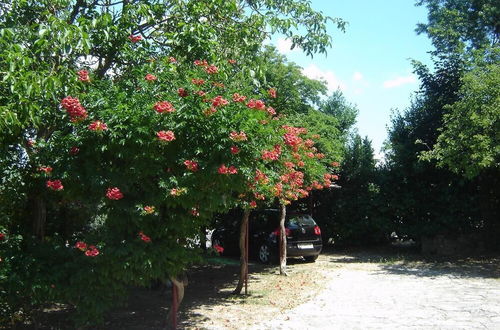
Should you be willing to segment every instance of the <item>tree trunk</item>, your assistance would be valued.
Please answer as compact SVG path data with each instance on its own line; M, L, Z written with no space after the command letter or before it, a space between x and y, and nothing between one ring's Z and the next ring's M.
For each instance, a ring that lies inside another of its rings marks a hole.
M32 207L32 214L33 232L34 236L42 241L45 235L46 213L46 204L42 197L38 196L33 198Z
M233 294L240 294L248 274L247 246L246 242L247 232L249 217L251 210L245 210L241 221L240 230L239 244L240 250L240 269L239 280L237 286L233 292Z
M202 226L200 230L200 246L202 250L206 252L207 250L207 228L206 226Z
M185 288L188 284L187 277L185 276L179 276L177 277L170 277L170 282L171 280L172 286L173 298L172 305L167 316L167 329L177 329L177 313L184 296Z
M284 275L287 276L286 269L286 257L287 259L286 248L287 244L285 226L286 211L286 207L283 203L281 206L280 231L280 275Z

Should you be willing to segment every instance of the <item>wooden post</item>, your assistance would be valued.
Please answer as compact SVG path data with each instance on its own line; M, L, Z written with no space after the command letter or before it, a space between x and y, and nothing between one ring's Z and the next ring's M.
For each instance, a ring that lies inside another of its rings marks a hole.
M248 271L248 257L246 252L248 244L247 240L248 224L250 214L251 210L245 210L241 221L240 230L239 240L240 254L240 271L239 278L237 286L233 292L235 294L241 294L244 285L247 277Z
M177 329L177 300L178 296L177 291L177 287L173 282L172 285L172 327L174 330Z
M280 243L279 241L280 247L280 275L284 275L286 276L288 275L286 271L286 264L287 252L286 254L287 243L285 226L286 212L286 205L282 204L281 203L281 208L280 229Z
M246 226L246 232L245 244L246 246L245 251L245 255L246 263L245 261L246 266L245 271L245 295L248 295L248 271L249 243L249 221L247 221Z

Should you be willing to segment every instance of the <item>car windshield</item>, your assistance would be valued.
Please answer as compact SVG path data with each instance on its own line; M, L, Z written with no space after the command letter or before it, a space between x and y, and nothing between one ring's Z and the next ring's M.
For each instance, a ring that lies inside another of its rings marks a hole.
M286 222L287 226L315 226L316 224L312 217L309 215L294 215L287 219Z

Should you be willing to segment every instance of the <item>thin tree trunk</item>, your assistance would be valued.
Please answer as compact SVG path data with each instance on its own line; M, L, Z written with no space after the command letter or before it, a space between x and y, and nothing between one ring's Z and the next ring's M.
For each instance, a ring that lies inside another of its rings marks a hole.
M46 213L46 204L42 197L37 196L33 198L32 211L33 211L32 215L33 231L34 236L43 241L45 235Z
M207 250L207 228L206 226L202 226L200 230L200 245L202 250L205 251Z
M251 210L245 210L241 221L240 230L239 244L240 250L240 269L239 280L237 286L233 292L235 294L241 294L242 289L248 272L248 264L246 256L247 256L247 247L246 242L247 232L249 217Z
M175 329L177 324L177 313L184 296L185 288L188 284L186 275L181 277L169 277L172 284L173 288L172 292L178 296L176 298L174 295L172 305L167 316L167 329Z
M286 269L286 260L287 256L286 249L287 244L285 226L286 211L286 207L283 203L281 206L280 231L280 275L284 275L287 276Z

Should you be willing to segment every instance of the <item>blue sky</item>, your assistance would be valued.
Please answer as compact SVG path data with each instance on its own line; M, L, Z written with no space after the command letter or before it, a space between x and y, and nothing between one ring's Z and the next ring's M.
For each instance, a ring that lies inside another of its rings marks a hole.
M340 32L335 26L330 25L328 30L333 38L333 47L328 50L328 56L316 55L312 59L299 50L289 51L290 43L279 36L274 36L271 42L292 61L303 67L306 75L312 78L322 78L326 80L330 91L340 88L350 102L356 104L359 110L357 127L360 134L368 137L372 140L376 155L380 157L379 153L383 143L387 136L387 126L390 121L391 109L405 109L410 103L412 93L416 91L419 85L417 77L413 75L410 59L415 59L430 64L429 52L433 47L425 35L417 36L414 30L418 22L426 22L427 13L425 7L414 7L414 0L312 0L312 7L331 17L339 17L349 22L345 33Z

